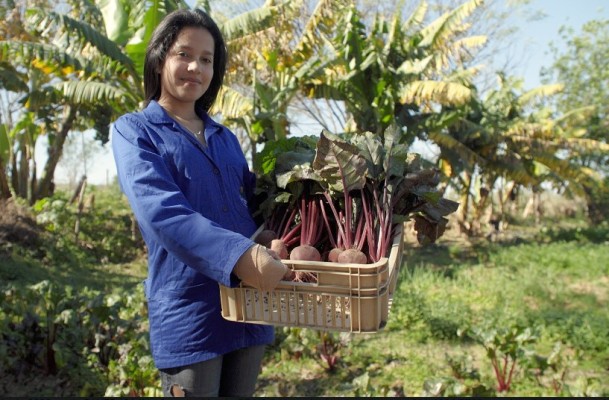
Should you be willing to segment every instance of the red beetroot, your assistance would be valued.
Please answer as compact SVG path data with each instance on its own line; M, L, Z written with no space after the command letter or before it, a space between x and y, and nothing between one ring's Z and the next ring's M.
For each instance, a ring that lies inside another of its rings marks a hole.
M287 259L289 255L288 249L283 240L279 239L274 239L270 242L270 246L266 246L268 247L272 250L276 252L278 256L282 259Z
M365 253L355 248L351 248L343 251L338 255L337 260L338 263L355 264L367 264L368 262L367 257Z
M340 254L345 250L342 248L334 247L328 254L328 261L331 262L338 262L338 258Z
M320 261L321 261L321 255L319 251L314 247L310 245L301 245L294 248L290 254L290 259L293 260Z
M255 237L254 241L259 244L268 248L270 248L272 240L278 239L275 230L266 229L264 230L263 230Z
M321 261L321 255L318 249L314 247L321 238L323 227L319 220L319 211L317 207L317 199L313 196L302 195L298 210L299 211L301 227L300 228L300 244L290 252L290 260Z

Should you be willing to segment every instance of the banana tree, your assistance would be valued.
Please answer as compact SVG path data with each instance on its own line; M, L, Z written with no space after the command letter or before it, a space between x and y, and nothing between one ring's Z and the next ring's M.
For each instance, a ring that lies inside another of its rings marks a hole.
M100 1L98 6L90 2L70 1L71 11L60 14L48 8L25 5L25 19L20 22L21 29L20 34L0 39L0 67L9 63L20 68L24 75L21 102L24 110L35 113L36 117L32 121L40 135L46 135L49 141L48 156L41 178L37 181L36 173L28 170L26 166L33 163L33 152L27 151L27 143L21 141L29 130L24 127L21 134L5 135L4 143L18 154L20 162L16 164L14 156L11 182L19 196L27 196L31 203L52 193L54 173L61 156L66 138L71 131L95 128L97 139L105 143L108 139L110 122L118 115L137 108L143 97L143 90L140 76L146 40L162 16L176 8L187 6L185 2L167 1L139 2ZM28 194L24 193L22 180L26 177L30 180ZM112 41L106 34L106 29L116 35ZM7 174L4 167L1 174ZM8 70L3 67L2 74ZM6 131L13 131L10 126Z
M249 150L254 166L257 152L256 144L286 138L290 131L294 103L301 93L303 82L311 77L319 74L320 58L317 54L348 2L343 0L339 1L323 0L318 1L310 13L302 12L307 2L300 0L282 2L268 1L264 6L233 18L221 26L226 37L231 57L231 72L214 110L221 113L226 123L245 133L247 137Z
M585 183L597 179L595 171L570 161L566 154L579 154L594 148L607 148L606 144L577 137L577 131L563 129L560 118L553 117L548 110L534 103L550 98L561 90L561 85L546 85L521 93L521 81L506 78L500 75L499 86L481 99L477 94L470 102L460 107L445 107L442 112L426 120L427 138L440 147L441 151L438 161L439 166L450 179L451 184L461 196L460 225L471 234L480 234L480 222L484 211L492 200L491 193L497 191L500 209L496 211L501 219L506 198L515 188L525 187L535 191L540 189L542 183L549 183L580 194ZM573 110L571 117L585 113L585 109ZM496 190L502 185L508 188L504 191Z
M6 91L5 96L6 102L4 102L0 116L0 199L6 199L12 197L11 185L9 185L9 180L6 167L12 163L13 157L13 150L12 146L14 133L12 130L13 125L11 116L12 112L12 108L8 99L12 94L27 91L28 87L24 79L24 74L19 72L9 63L0 63L0 89Z
M471 95L471 84L469 79L475 70L464 70L457 74L450 74L449 66L453 57L483 43L484 37L461 38L463 23L483 1L470 0L426 25L422 25L427 12L427 3L423 0L405 21L398 12L389 22L379 16L375 16L369 34L354 3L346 11L336 28L337 33L327 48L330 56L320 74L310 79L306 86L306 91L316 98L332 99L344 104L344 110L352 120L355 131L369 131L382 136L387 127L395 121L399 126L409 129L401 140L405 142L412 142L419 132L420 120L426 116L425 111L433 109L434 104L463 104Z

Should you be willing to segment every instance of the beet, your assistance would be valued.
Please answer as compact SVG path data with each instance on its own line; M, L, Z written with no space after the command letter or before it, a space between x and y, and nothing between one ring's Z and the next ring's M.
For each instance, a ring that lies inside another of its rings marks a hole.
M342 251L338 256L337 260L339 263L358 264L368 264L367 256L361 251L357 249L352 248Z
M267 229L264 229L266 230L262 230L255 238L254 241L259 244L268 248L270 248L271 241L275 239L277 239L277 235L275 231Z
M301 245L296 247L291 251L290 255L290 259L293 260L316 261L321 261L321 255L319 251L313 246L307 245Z
M274 239L272 240L271 240L269 248L274 251L275 251L278 256L282 259L288 259L288 255L289 255L287 247L283 241L279 239Z
M342 248L333 248L328 254L328 261L331 262L338 262L338 259L339 255L345 250Z

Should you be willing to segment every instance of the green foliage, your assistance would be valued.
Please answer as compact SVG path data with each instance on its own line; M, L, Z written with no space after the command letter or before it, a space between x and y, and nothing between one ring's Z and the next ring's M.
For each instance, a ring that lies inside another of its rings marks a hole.
M281 360L299 359L303 357L314 357L317 340L315 331L310 329L295 327L282 327L276 329L276 336L275 343L273 347L275 351L279 351Z
M457 303L452 303L436 298L430 298L426 292L419 289L401 291L400 297L395 299L396 307L392 316L388 323L387 329L399 331L405 327L409 328L409 338L421 343L428 343L435 340L450 340L458 338L458 331L468 324L468 318L472 312L465 307Z
M563 241L567 242L592 243L601 244L609 242L609 225L605 223L600 225L582 227L572 228L562 228L558 229L551 227L542 227L539 233L536 237L536 240L543 242L558 242Z
M554 111L563 115L561 123L566 130L577 131L577 135L585 140L594 140L598 142L568 155L570 159L595 171L601 172L603 177L590 182L585 182L585 189L588 205L588 216L593 223L600 223L607 220L609 205L607 201L609 179L606 177L609 170L609 157L607 157L607 143L609 139L608 121L609 103L606 95L608 88L609 77L604 61L609 55L609 19L599 19L585 22L577 33L573 27L562 26L559 31L560 39L566 46L559 46L555 43L551 44L550 48L555 60L552 66L542 70L542 76L547 81L554 79L564 84L564 89L553 104ZM572 111L579 109L583 111L579 114Z
M158 382L157 372L152 364L147 346L147 316L142 289L140 284L142 271L137 266L144 251L139 238L131 239L131 225L129 208L117 188L105 189L89 188L89 201L93 206L93 197L97 199L94 206L85 207L80 216L80 231L77 238L74 233L75 223L78 219L78 206L69 204L65 194L59 193L36 204L32 212L38 219L42 232L37 246L31 248L17 243L8 243L3 246L0 301L2 308L0 312L0 375L13 380L10 393L25 395L33 393L51 396L102 396L108 387L119 393L152 394ZM112 260L131 263L119 267L109 264ZM7 208L6 212L16 213L15 209ZM1 378L1 387L9 388ZM130 367L136 361L139 368Z
M563 48L556 43L552 43L551 50L555 58L554 65L541 71L545 80L555 79L564 84L565 88L556 105L557 110L568 115L569 111L575 108L592 106L595 110L588 118L575 122L586 130L586 137L604 140L608 139L606 120L609 105L606 94L607 90L608 74L603 61L609 56L609 20L605 18L586 22L578 33L573 27L563 26L559 29L560 39L567 45ZM606 161L606 154L598 153L599 159Z
M605 177L605 179L599 182L594 182L586 187L587 203L587 211L589 220L594 224L602 224L606 225L609 218L609 177Z
M0 369L2 375L13 376L17 383L24 384L33 374L45 377L54 376L59 380L73 381L72 385L64 388L58 387L48 394L52 396L102 396L108 385L117 393L119 388L127 388L120 393L139 394L150 393L157 384L157 372L151 362L147 345L147 314L143 305L143 290L140 286L128 292L117 291L111 294L96 291L86 287L76 290L70 286L60 287L48 281L41 282L21 289L13 287L5 288L0 297L2 305L0 333L4 339L0 345ZM132 367L133 360L137 360L138 369Z
M108 367L108 376L109 384L106 389L104 396L109 397L122 397L126 396L147 397L151 396L158 397L163 394L159 386L160 377L151 356L149 343L147 335L140 334L135 338L118 346L118 357L114 359L110 360Z
M524 327L516 325L507 328L497 329L493 328L489 329L483 329L476 327L471 330L468 335L485 348L487 356L491 363L497 382L497 392L504 392L510 391L518 363L524 358L529 351L528 347L536 342L537 337L529 327Z
M143 251L143 243L138 235L135 235L131 212L128 207L125 199L116 188L112 187L108 190L100 191L94 188L89 190L88 200L90 204L80 212L78 204L71 204L65 192L57 192L53 197L40 199L33 207L37 221L44 229L50 233L50 240L47 257L50 262L59 262L71 258L87 262L114 263L130 261L141 255ZM123 207L116 207L119 203Z
M348 343L350 339L350 335L345 333L339 333L294 327L284 327L276 329L276 338L274 346L275 350L279 350L281 360L297 360L303 358L309 358L317 361L328 371L334 371L339 362L341 351Z
M496 397L495 391L487 387L483 384L476 380L464 381L451 376L447 376L445 377L438 377L426 379L423 385L422 395L426 397Z
M352 383L354 388L354 393L353 393L355 397L397 397L399 393L385 385L377 386L372 385L370 375L367 371L365 373L353 379Z
M269 348L256 395L291 396L355 395L360 396L495 396L497 380L491 360L507 356L508 363L518 361L510 383L509 396L597 396L609 393L604 365L609 347L606 279L609 262L604 242L592 243L587 240L550 242L551 238L545 235L545 241L469 246L441 243L425 248L408 248L387 326L377 334L337 334L299 328L276 328L276 344ZM151 360L147 334L146 308L141 284L121 282L103 290L92 289L74 279L68 284L58 278L57 283L42 280L31 285L5 285L0 295L0 376L22 383L35 374L45 382L29 387L38 394L53 396L160 396L158 374ZM47 222L62 232L64 213L58 212ZM117 198L96 192L98 207L113 203ZM44 268L58 272L56 276L70 273L70 268L48 263ZM72 274L82 280L89 274L72 264ZM101 275L95 287L102 288L111 275ZM479 337L463 334L478 329ZM328 356L335 356L331 369ZM537 335L526 336L527 329ZM97 262L83 257L82 262Z
M408 327L410 339L423 343L435 340L453 340L457 338L460 330L467 326L472 318L472 310L460 299L455 296L448 296L441 291L433 291L433 286L444 280L439 273L415 269L402 273L405 275L402 279L399 296L395 296L393 303L392 317L388 321L387 329L398 331Z

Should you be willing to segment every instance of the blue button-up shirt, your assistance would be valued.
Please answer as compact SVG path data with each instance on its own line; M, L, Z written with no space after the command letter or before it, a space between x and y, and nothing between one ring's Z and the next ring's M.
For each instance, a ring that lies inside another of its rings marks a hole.
M206 146L171 118L157 102L151 101L145 110L121 116L112 126L112 145L120 185L130 203L148 250L148 277L144 283L148 303L151 347L156 366L160 369L187 365L206 360L242 347L270 343L273 339L273 328L269 326L239 323L224 320L221 315L218 283L234 287L239 281L231 272L239 258L253 243L250 237L257 229L248 208L248 201L253 193L256 176L250 171L236 136L225 127L215 122L207 115L200 115L204 121Z

